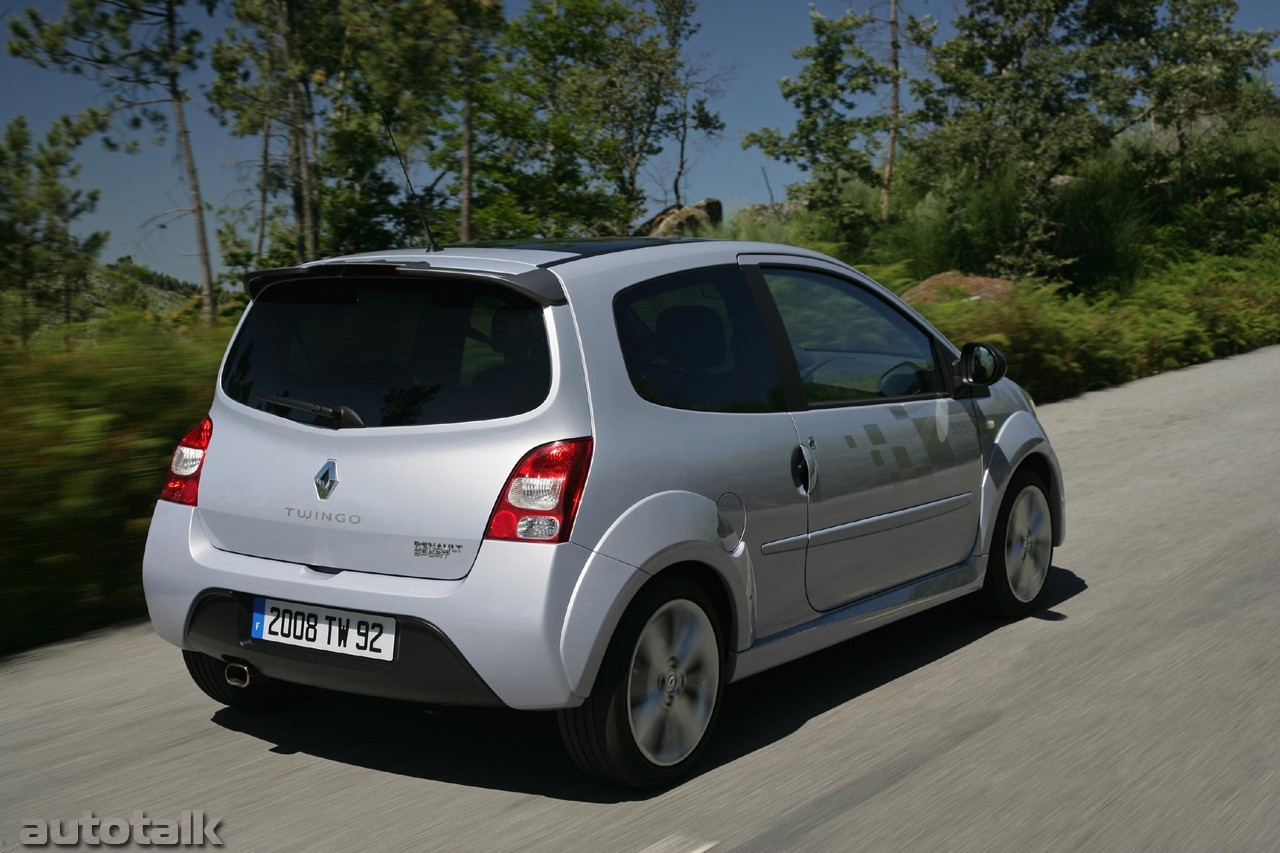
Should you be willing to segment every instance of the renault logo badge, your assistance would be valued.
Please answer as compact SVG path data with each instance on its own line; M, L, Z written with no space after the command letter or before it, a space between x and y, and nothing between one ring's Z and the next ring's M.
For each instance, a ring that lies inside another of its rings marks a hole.
M316 475L314 479L315 486L318 497L322 500L329 498L338 484L336 473L336 460L329 459Z

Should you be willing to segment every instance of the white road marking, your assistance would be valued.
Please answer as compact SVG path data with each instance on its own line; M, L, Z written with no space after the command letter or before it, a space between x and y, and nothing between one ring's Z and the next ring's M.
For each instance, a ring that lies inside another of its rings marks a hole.
M672 835L642 849L639 853L702 853L716 846L718 842L711 842L699 843L678 835Z

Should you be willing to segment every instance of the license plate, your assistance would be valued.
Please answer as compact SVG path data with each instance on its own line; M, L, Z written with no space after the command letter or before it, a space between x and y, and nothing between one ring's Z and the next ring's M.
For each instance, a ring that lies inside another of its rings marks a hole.
M394 656L396 622L391 618L356 612L325 608L255 596L250 635L256 639L355 656L390 661Z

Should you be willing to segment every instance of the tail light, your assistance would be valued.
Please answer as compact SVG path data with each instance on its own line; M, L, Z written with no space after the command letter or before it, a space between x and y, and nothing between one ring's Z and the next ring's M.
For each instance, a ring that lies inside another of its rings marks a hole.
M556 543L568 541L589 467L592 451L592 438L578 438L549 443L533 449L519 462L507 480L490 517L485 539Z
M191 506L197 505L199 480L203 461L212 433L212 420L207 416L188 432L179 443L171 459L166 483L161 494L161 499Z

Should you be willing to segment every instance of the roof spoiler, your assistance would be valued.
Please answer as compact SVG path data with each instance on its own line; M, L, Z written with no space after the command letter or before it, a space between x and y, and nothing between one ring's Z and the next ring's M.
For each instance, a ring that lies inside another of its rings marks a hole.
M269 286L288 280L308 278L361 277L407 277L427 279L470 280L496 282L519 292L541 305L563 304L567 302L561 283L557 276L548 270L539 268L516 274L485 271L450 269L435 267L426 262L396 263L339 262L267 269L248 273L242 279L251 299L257 299Z

